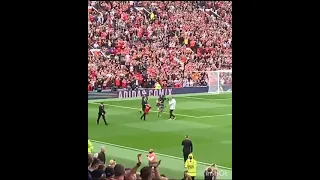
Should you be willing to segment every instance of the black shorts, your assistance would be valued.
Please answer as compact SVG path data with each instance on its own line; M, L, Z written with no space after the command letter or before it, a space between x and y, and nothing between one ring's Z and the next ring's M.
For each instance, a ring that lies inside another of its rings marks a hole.
M142 105L142 110L145 111L146 106L144 105Z

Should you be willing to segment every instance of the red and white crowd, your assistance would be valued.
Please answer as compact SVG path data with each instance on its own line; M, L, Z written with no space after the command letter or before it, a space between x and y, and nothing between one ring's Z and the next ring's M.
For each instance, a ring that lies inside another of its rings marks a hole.
M157 81L164 87L174 87L197 86L206 85L206 73L203 71L210 71L232 69L232 1L88 1L88 90L90 91L98 87L104 89L112 87L125 88L129 86L134 87L152 87Z

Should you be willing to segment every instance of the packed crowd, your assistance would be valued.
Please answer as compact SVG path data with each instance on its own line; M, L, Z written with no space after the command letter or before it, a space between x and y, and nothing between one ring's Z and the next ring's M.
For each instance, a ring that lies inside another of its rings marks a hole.
M137 153L137 164L133 167L126 167L122 164L118 164L115 159L111 159L108 163L106 160L106 154L105 149L106 148L102 147L100 152L93 154L89 152L88 155L88 180L166 180L170 179L164 174L161 174L159 169L160 163L161 165L161 160L153 164L149 164L149 166L142 166L142 155ZM215 180L218 176L218 169L215 164L213 164L204 170L204 180ZM189 171L185 171L181 173L181 180L193 180L196 175L192 176ZM188 160L187 159L186 164Z
M202 85L206 85L207 74L199 71L208 71L232 69L232 1L88 1L88 86L89 90L99 86L103 88L116 86L120 88L133 87L144 87L153 86L156 81L160 82L162 86L180 87L188 84L193 86Z

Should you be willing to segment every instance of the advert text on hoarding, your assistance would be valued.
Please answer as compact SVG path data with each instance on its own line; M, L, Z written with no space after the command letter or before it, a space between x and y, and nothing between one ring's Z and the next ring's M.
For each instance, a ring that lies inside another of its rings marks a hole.
M118 94L118 98L127 98L140 97L144 95L151 96L168 95L172 95L172 88L167 88L169 89L160 89L162 90L151 89L133 90L129 90L119 91Z

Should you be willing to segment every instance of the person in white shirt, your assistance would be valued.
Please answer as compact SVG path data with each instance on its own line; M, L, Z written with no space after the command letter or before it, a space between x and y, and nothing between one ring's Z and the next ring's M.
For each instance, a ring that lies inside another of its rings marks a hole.
M174 109L175 111L176 104L176 100L171 96L169 101L170 111L170 115L169 120L175 120L176 118L174 114L173 113Z

